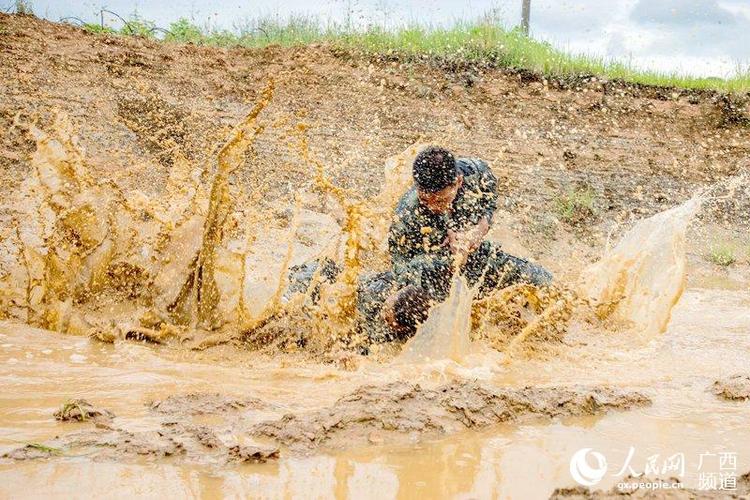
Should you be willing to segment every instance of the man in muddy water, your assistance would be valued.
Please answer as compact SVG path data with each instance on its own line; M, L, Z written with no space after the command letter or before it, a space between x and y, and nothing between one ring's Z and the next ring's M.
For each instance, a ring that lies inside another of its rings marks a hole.
M497 181L486 162L473 158L455 158L448 150L438 147L428 147L419 153L412 164L413 186L400 198L388 236L391 270L361 280L358 292L359 326L372 342L405 340L414 334L418 325L426 319L430 306L445 299L450 291L453 276L456 271L465 277L470 287L478 287L476 296L480 298L490 291L521 282L542 286L551 283L552 275L539 266L503 252L499 244L485 240L497 205ZM334 280L337 270L331 261L323 269L323 277ZM309 267L304 271L311 277L314 270ZM290 275L292 282L299 280ZM293 270L299 275L301 269Z

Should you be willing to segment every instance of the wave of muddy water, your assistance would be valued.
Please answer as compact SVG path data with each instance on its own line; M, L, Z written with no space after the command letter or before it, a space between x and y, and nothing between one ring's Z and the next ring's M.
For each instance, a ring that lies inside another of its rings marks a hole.
M554 338L553 355L536 356L538 327L571 319L569 301L553 296L518 327L503 355L485 350L472 366L462 366L468 353L454 341L478 320L485 338L496 336L492 321L471 317L470 301L454 296L439 313L454 320L452 330L425 325L436 340L416 352L422 355L441 344L452 359L390 364L381 357L360 360L356 372L285 351L261 354L224 345L203 351L194 350L241 339L246 332L312 331L307 344L324 352L337 343L346 344L355 282L368 252L377 254L389 211L408 179L408 159L414 148L385 166L390 183L372 204L356 203L326 178L323 167L308 157L301 125L301 152L339 213L337 217L303 208L299 198L283 227L267 226L262 233L243 230L269 224L247 208L254 198L236 194L232 176L261 128L255 120L267 102L261 102L229 136L208 189L191 166L177 160L163 198L123 193L113 184L88 176L85 160L64 120L50 132L29 128L37 143L33 175L23 185L3 237L2 313L11 320L0 323L0 445L9 458L0 459L0 490L4 496L74 496L82 492L116 496L375 497L542 497L571 482L567 461L581 447L595 448L616 463L634 446L637 464L653 453L695 456L706 451L738 451L738 471L750 469L744 450L750 449L750 417L746 403L721 401L709 390L714 380L747 370L750 293L743 291L692 288L685 291L685 230L697 207L691 202L642 222L583 276L581 287L595 304L598 320L575 317L562 338ZM282 285L288 266L322 254L344 262L342 277L331 287L322 287L318 306L282 300ZM111 422L56 422L52 416L66 400L82 398L115 414ZM485 313L504 316L505 296L483 305ZM385 415L367 415L368 398L384 405ZM348 417L348 424L326 425L329 415ZM466 404L489 413L468 415ZM164 344L156 348L133 339ZM364 414L375 426L356 420ZM20 447L30 456L12 455ZM695 487L694 473L684 482Z

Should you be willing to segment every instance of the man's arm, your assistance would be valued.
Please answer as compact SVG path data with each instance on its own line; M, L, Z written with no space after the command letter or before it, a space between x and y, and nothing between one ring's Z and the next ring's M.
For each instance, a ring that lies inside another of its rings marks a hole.
M391 259L398 289L408 285L413 285L424 289L436 300L440 301L446 297L449 290L451 271L451 260L445 247L440 247L436 249L426 249L422 247L422 238L417 236L420 230L412 221L397 217L390 227L388 240Z
M459 256L459 262L463 263L470 253L477 249L490 229L490 221L486 216L481 218L477 224L469 227L461 232L449 230L448 235L448 244L453 254Z
M498 197L497 180L485 161L478 159L464 159L473 172L465 182L470 192L466 193L465 198L468 224L461 229L449 231L448 245L453 253L463 258L476 249L481 243L489 230L494 213L497 208Z

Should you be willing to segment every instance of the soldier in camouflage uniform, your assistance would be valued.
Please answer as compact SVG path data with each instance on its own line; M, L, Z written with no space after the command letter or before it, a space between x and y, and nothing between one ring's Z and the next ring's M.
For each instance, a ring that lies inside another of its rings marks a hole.
M489 230L497 204L497 181L486 163L480 159L460 158L456 160L450 152L442 148L430 147L419 153L413 164L414 185L402 197L396 209L395 218L389 230L389 248L392 264L391 270L362 280L358 290L358 306L360 327L374 343L407 338L414 334L418 325L426 318L430 306L445 299L450 290L454 268L465 277L470 287L478 286L477 296L481 297L490 291L520 282L542 286L551 283L552 275L539 266L503 252L499 244L483 240ZM308 269L308 274L314 273L315 266Z

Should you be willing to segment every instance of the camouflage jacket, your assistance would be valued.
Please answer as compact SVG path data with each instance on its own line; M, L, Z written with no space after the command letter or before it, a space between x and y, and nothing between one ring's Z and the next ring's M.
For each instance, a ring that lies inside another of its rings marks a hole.
M456 196L450 212L445 214L435 214L419 202L415 186L403 195L397 206L394 220L389 231L389 248L393 270L400 285L413 284L422 287L438 296L444 295L447 291L439 289L445 284L444 280L437 278L451 272L452 256L446 244L448 230L461 231L479 222L481 218L487 217L490 222L497 207L497 179L483 160L470 158L459 158L456 165L463 176L463 183Z

